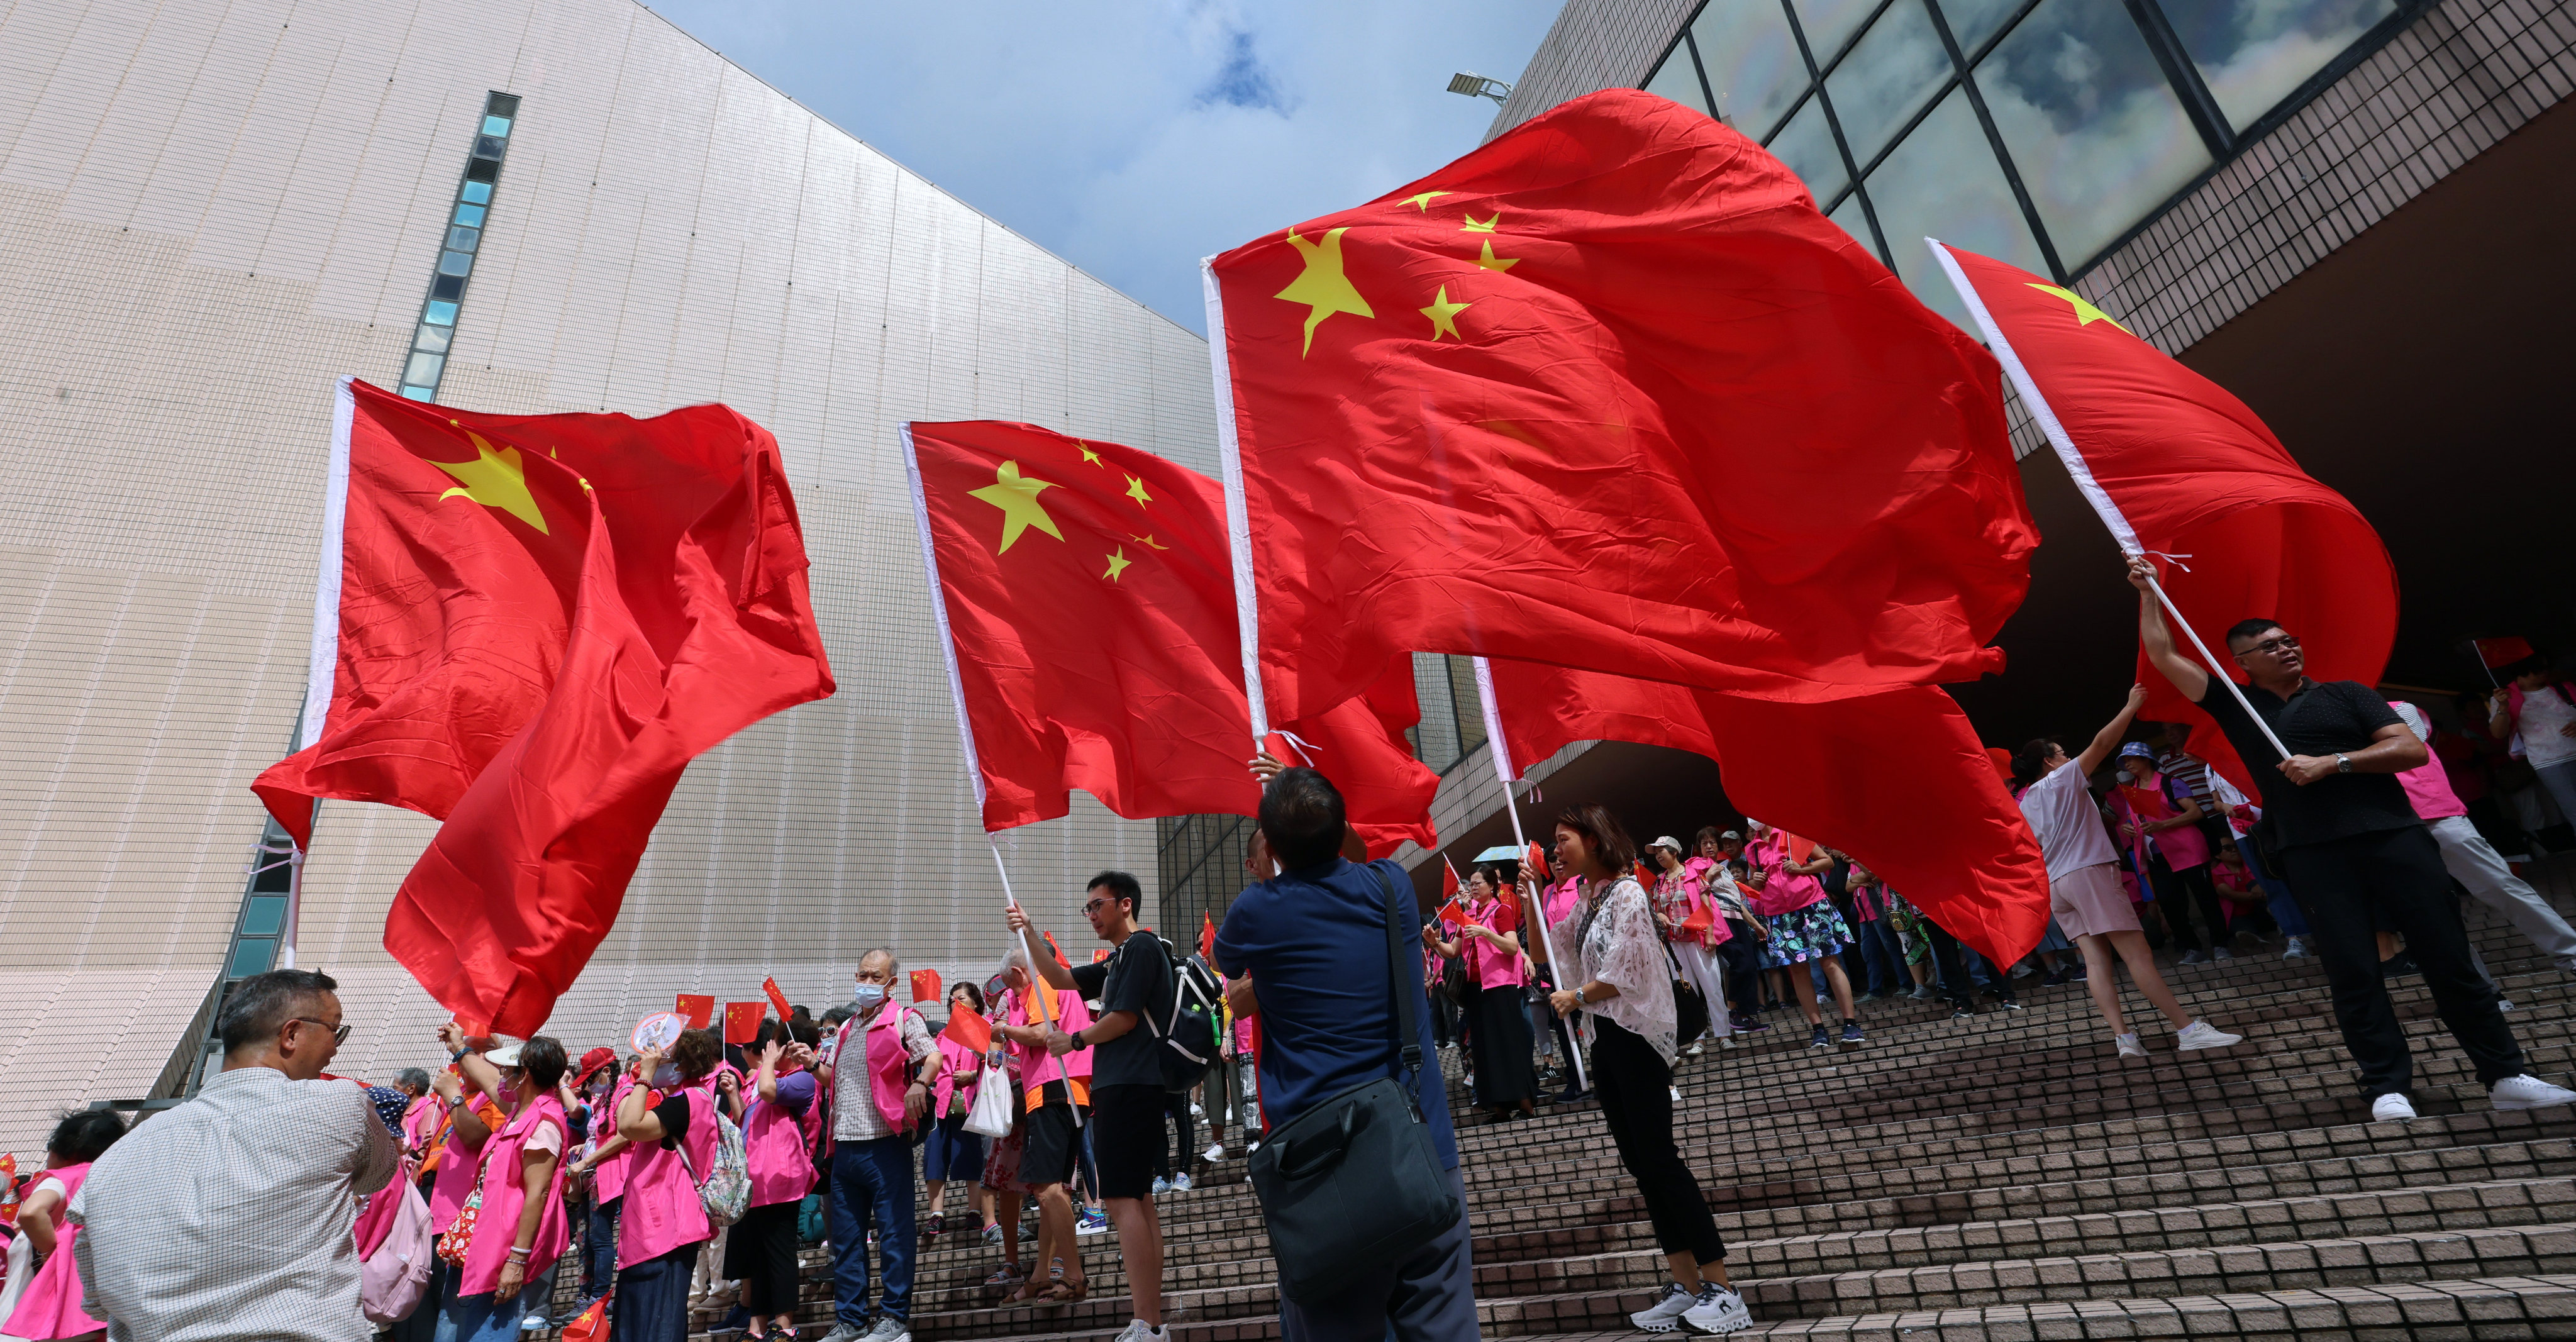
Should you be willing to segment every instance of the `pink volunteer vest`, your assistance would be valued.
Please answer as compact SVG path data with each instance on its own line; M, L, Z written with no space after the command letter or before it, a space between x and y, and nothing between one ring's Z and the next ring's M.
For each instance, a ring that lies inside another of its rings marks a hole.
M1498 988L1518 986L1522 983L1518 956L1504 954L1480 940L1468 939L1468 944L1462 947L1462 960L1482 988ZM1464 906L1469 919L1491 928L1502 906L1498 899ZM1465 938L1466 934L1461 930L1458 937Z
M961 1082L974 1076L982 1066L982 1056L942 1034L936 1041L946 1066L936 1086L934 1116L945 1118L949 1113L953 1099Z
M1750 850L1758 867L1771 872L1764 889L1752 893L1747 905L1759 916L1774 917L1807 907L1827 897L1822 881L1816 875L1799 875L1786 872L1784 866L1788 856L1786 839L1776 830L1756 849Z
M594 1198L602 1204L623 1196L631 1156L631 1147L594 1164ZM594 1116L593 1143L604 1143L616 1135L615 1115L618 1104L633 1083L631 1078L621 1076L613 1083L602 1111Z
M541 1124L552 1124L563 1137L566 1152L572 1144L565 1115L558 1097L544 1093L525 1105L503 1130L485 1141L481 1175L482 1203L457 1290L459 1295L485 1294L497 1290L499 1274L514 1240L524 1205L522 1151ZM541 1273L565 1251L569 1238L562 1197L563 1162L559 1160L548 1184L526 1267L530 1279Z
M65 1219L57 1225L56 1250L33 1275L8 1319L0 1322L0 1331L11 1337L50 1339L80 1336L106 1327L103 1321L92 1319L82 1310L83 1290L72 1245L81 1228ZM84 1163L46 1171L38 1177L60 1180L64 1188L65 1207L78 1192L91 1165Z
M756 1207L800 1200L814 1184L814 1164L809 1154L811 1130L820 1108L820 1094L801 1120L782 1105L759 1098L756 1086L748 1091L751 1096L744 1126L744 1140L750 1180L749 1205Z
M1012 1047L1020 1063L1022 1087L1034 1093L1048 1083L1069 1079L1083 1082L1086 1089L1092 1073L1092 1050L1079 1048L1059 1059L1051 1058L1042 1046L1014 1043ZM1087 1006L1074 991L1050 989L1041 983L1032 987L1031 992L1053 992L1057 1014L1056 1025L1069 1033L1077 1033L1092 1023ZM1009 1024L1023 1027L1040 1022L1031 1011L1026 998L1015 993L1007 1018Z
M429 1200L433 1232L442 1234L451 1228L480 1174L481 1146L467 1146L451 1121L444 1143L445 1155L435 1173ZM484 1140L487 1146L491 1140L488 1135Z
M892 1132L901 1133L910 1130L911 1122L904 1100L908 1085L906 1077L910 1057L902 1042L902 1019L912 1011L887 1005L865 1026L864 1055L873 1103ZM836 1089L852 1029L862 1024L856 1017L843 1023L837 1035L833 1054Z
M697 1181L712 1169L716 1148L715 1097L711 1087L684 1087L691 1104L690 1122L683 1140L688 1161L659 1141L636 1146L627 1173L618 1240L618 1268L623 1269L709 1239L714 1232L703 1210Z

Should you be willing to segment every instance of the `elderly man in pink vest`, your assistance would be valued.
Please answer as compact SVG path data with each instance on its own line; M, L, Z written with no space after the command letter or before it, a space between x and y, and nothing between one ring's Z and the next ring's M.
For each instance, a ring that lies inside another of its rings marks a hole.
M826 1042L826 1055L814 1070L829 1100L829 1184L826 1198L833 1258L836 1324L823 1342L910 1342L909 1306L916 1255L915 1180L911 1133L926 1118L934 1085L944 1066L932 1033L917 1011L891 1003L894 985L901 980L899 961L890 949L876 949L863 956L854 974L854 1015ZM877 1235L883 1290L872 1322L868 1299L867 1235L872 1229Z

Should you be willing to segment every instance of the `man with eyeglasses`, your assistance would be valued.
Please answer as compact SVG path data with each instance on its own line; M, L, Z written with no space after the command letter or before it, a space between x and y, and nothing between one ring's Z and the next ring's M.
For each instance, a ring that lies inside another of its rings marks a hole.
M1176 990L1170 951L1157 935L1137 925L1142 886L1132 874L1114 870L1101 872L1090 881L1083 910L1097 937L1115 948L1107 960L1073 968L1058 962L1019 906L1008 911L1009 925L1022 936L1030 962L1048 987L1073 990L1100 1005L1096 1019L1069 1033L1059 1025L1048 1030L1048 1050L1059 1057L1080 1049L1092 1049L1090 1088L1093 1154L1105 1209L1118 1232L1119 1248L1132 1299L1132 1319L1116 1342L1161 1342L1163 1242L1151 1186L1167 1151L1160 1023L1172 1007Z
M94 1165L69 1214L83 1229L73 1244L92 1311L110 1320L113 1335L176 1342L254 1337L292 1342L365 1342L374 1331L359 1309L360 1267L352 1232L359 1196L386 1188L399 1168L400 1148L361 1085L319 1078L348 1033L333 978L310 970L279 970L245 979L231 988L215 1025L225 1048L223 1068L188 1102L142 1122Z
M2332 993L2334 1009L2376 1121L2412 1120L2410 1053L2381 976L2375 930L2400 933L2420 966L2441 1018L2473 1064L2496 1109L2525 1109L2576 1103L2576 1092L2531 1077L2490 983L2478 971L2436 842L2395 775L2427 762L2426 745L2375 690L2354 681L2319 682L2306 677L2299 639L2269 618L2245 618L2226 631L2227 649L2251 682L2243 688L2253 715L2203 668L2178 652L2152 589L2153 567L2142 556L2129 563L2129 580L2139 590L2141 646L2163 675L2214 719L2243 758L2262 795L2264 843L2305 914ZM2253 716L2258 715L2292 754L2281 760Z

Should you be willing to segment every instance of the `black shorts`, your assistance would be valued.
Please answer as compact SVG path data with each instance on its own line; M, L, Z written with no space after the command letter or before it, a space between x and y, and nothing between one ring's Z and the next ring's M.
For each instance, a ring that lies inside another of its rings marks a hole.
M1052 1184L1071 1183L1081 1139L1075 1121L1075 1109L1064 1102L1051 1102L1026 1115L1019 1180L1037 1189Z
M1151 1197L1151 1183L1164 1164L1169 1143L1166 1133L1167 1092L1160 1086L1125 1084L1096 1087L1092 1093L1093 1155L1100 1181L1098 1195L1104 1199Z

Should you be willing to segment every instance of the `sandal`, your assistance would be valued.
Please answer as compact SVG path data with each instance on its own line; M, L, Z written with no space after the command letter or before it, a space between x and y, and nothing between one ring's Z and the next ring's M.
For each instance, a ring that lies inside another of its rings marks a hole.
M1010 1287L1020 1284L1026 1280L1026 1272L1018 1263L1006 1263L982 1283L987 1287Z
M1063 1305L1080 1302L1087 1298L1087 1280L1080 1278L1054 1280L1035 1298L1041 1303Z

